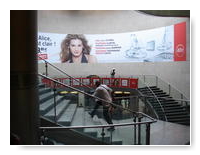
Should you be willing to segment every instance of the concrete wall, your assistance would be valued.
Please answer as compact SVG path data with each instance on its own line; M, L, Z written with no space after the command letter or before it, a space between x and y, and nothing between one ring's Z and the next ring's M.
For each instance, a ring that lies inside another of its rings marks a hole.
M44 11L40 10L42 11L38 11L38 31L42 32L57 33L66 34L70 33L81 34L99 34L116 33L131 32L156 28L171 25L185 21L187 24L187 61L181 62L158 62L150 63L152 62L130 63L111 63L103 64L99 63L95 64L54 64L69 74L73 76L103 75L109 75L110 71L113 67L116 68L116 76L120 75L121 76L148 75L156 75L160 77L165 81L169 83L182 92L186 97L190 98L190 18L164 17L159 17L147 15L136 11L121 10L119 11L101 11L95 10L91 11L87 10L83 11ZM55 76L59 73L54 70L49 70L50 76ZM39 66L39 72L42 73L44 72L44 67L41 63Z

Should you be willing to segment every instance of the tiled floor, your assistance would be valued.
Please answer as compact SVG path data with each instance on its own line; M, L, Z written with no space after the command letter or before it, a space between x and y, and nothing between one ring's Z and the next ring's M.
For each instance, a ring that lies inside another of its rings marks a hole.
M174 123L167 122L161 121L159 121L151 125L151 133L150 144L153 145L184 145L189 142L190 142L190 126L181 125Z

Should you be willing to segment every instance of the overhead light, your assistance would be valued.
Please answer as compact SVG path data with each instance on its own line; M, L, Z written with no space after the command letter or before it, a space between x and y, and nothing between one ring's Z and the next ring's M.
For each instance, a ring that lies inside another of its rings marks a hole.
M116 91L113 93L118 94L122 94L124 92L120 91Z
M69 93L74 94L78 94L78 92L76 91L72 91Z
M59 92L59 94L67 94L69 92L67 91L63 91Z
M129 92L124 92L124 94L132 94Z

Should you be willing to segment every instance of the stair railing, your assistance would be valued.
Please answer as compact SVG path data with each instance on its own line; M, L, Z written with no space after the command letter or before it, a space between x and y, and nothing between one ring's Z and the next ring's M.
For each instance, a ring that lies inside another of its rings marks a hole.
M161 77L153 75L144 75L142 76L143 78L144 83L147 83L145 84L149 83L148 85L156 86L160 88L163 87L163 91L164 89L167 93L168 91L168 94L174 98L178 98L176 96L177 93L179 97L179 99L188 100L188 98L183 94L185 93L183 93L174 86L168 82L164 81Z
M140 115L148 118L152 121L148 122L145 123L147 123L147 129L148 127L147 132L148 130L147 137L148 139L146 141L148 145L150 142L150 125L148 125L148 123L153 123L157 121L153 118L144 113L140 112L136 112L131 110L127 108L125 108L119 105L117 105L113 103L100 98L87 93L83 91L73 87L65 84L56 80L41 74L37 74L41 77L49 80L55 83L53 84L56 85L54 84L58 84L71 89L78 92L88 96L92 98L97 99L104 102L108 103L113 106L116 107L120 108L127 111L131 112L135 118ZM99 126L102 127L102 134L103 132L104 127L121 126L123 126L123 123L122 125L116 124L112 125L109 125ZM128 125L133 125L136 126L136 123L131 123ZM145 124L142 122L141 122L137 125L141 124ZM141 141L139 140L138 140L139 142ZM127 125L129 124L125 124ZM140 132L139 130L138 132ZM55 119L56 121L56 118Z
M134 114L141 114L145 116L151 118L149 119L153 119L153 118L143 113L139 112L133 111L127 108L125 108L121 106L105 100L101 98L97 97L83 91L73 87L69 85L67 85L52 78L46 76L39 73L38 74L38 75L53 82L63 86L71 89L78 92L88 96L95 99L105 102L115 107L122 108L120 109L126 110Z

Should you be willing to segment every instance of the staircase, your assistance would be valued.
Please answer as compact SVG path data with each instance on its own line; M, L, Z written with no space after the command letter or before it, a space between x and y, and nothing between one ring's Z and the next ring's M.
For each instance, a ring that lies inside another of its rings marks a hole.
M141 93L140 94L147 96L154 96L154 93L159 100L164 110L163 114L163 111L156 98L148 97L146 98L148 102L152 105L156 112L160 120L166 120L164 119L164 112L165 114L167 118L167 121L184 125L190 125L190 117L189 110L187 110L187 107L182 106L182 105L167 94L167 93L160 89L155 86L151 86L151 87L146 87L140 88L137 90ZM149 88L154 92L152 93L149 89ZM164 98L159 98L159 97L163 97Z
M39 89L40 115L51 122L55 122L60 126L76 126L97 125L104 125L108 124L104 122L103 123L102 118L98 118L95 114L95 117L93 118L92 119L88 113L89 111L83 107L79 107L77 106L78 104L73 102L75 101L70 99L69 95L65 96L66 95L62 96L57 93L55 93L56 97L55 96L56 104L55 106L54 99L54 93L52 89L50 88L46 88L44 84L39 84ZM85 128L83 129L74 129L74 131L78 132L85 136L89 137L94 138L100 142L101 142L102 138L101 134L103 129L99 128L95 128L97 129L91 128ZM104 144L110 144L111 141L110 132L105 129ZM121 145L124 143L120 139L116 137L112 137L112 144L117 145ZM53 141L57 141L59 143L59 138L55 136ZM60 143L64 144L68 144L69 143L62 140ZM56 111L55 113L55 108L53 107L56 107ZM55 116L56 113L56 118Z

